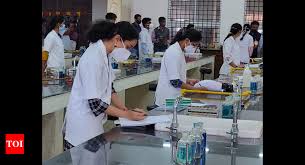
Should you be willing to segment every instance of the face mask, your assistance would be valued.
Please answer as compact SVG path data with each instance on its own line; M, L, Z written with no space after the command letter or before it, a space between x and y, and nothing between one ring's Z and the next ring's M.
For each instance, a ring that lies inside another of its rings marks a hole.
M190 43L188 46L185 42L185 46L184 51L186 53L194 53L196 48Z
M187 53L195 53L196 49L193 45L190 45L186 46L184 50L186 54Z
M141 24L141 20L137 20L136 23Z
M128 59L131 53L131 52L126 49L123 41L122 40L121 38L122 45L123 43L124 48L114 48L114 50L110 53L110 57L112 57L116 62L120 62L124 61Z
M62 35L63 35L66 30L65 25L66 24L61 24L61 26L59 28L59 34Z
M153 27L154 27L152 23L149 25L149 29L153 29Z

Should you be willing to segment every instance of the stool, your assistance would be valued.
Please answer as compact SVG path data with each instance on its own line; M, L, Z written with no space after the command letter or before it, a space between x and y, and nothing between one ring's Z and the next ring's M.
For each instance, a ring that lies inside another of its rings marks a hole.
M202 80L204 80L204 75L207 74L211 74L212 73L212 69L202 66L200 68L200 72L202 75Z

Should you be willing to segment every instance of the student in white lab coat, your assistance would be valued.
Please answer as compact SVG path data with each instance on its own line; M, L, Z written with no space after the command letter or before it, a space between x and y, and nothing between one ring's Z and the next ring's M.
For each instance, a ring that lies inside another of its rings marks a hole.
M202 37L201 33L193 28L188 30L182 30L181 32L177 33L171 44L172 44L165 52L161 62L161 66L159 78L157 87L155 95L156 100L155 103L156 105L160 106L165 104L165 98L174 98L178 97L181 93L180 92L181 89L191 89L189 90L199 89L206 90L206 87L194 87L193 85L200 81L199 80L191 79L187 79L186 76L187 71L186 68L186 63L184 54L187 46L191 45L195 47L198 47L200 40L201 42Z
M245 24L243 27L243 34L241 36L239 43L240 48L240 52L241 64L248 64L250 62L250 58L252 55L254 43L253 37L250 35L249 34L251 28L250 24Z
M51 67L63 69L65 67L64 54L64 46L61 37L60 31L65 28L64 22L64 18L61 16L55 16L57 17L53 17L50 23L50 29L48 34L44 40L43 52L42 63L42 70L44 71L46 67Z
M141 31L139 35L140 39L139 40L139 57L140 59L143 58L144 55L149 54L153 54L154 52L154 48L152 40L152 28L150 27L151 23L151 18L143 18L142 20L142 24L143 26Z
M116 61L121 61L126 60L131 53L126 49L134 47L139 35L129 22L127 26L118 26L118 25L108 21L99 21L93 25L88 33L88 37L91 43L90 45L80 59L77 70L67 108L63 130L65 142L65 146L69 146L72 147L78 145L103 133L103 125L106 121L108 115L127 118L131 120L143 120L145 114L143 110L137 109L138 113L127 109L119 99L113 87L114 74L111 66L109 57L113 57Z
M229 75L231 66L232 67L244 67L242 66L244 65L240 64L241 58L240 59L239 37L240 36L242 31L242 27L240 24L236 23L231 26L230 32L225 39L223 45L223 63L220 69L220 73L219 71L220 76L225 75L223 76Z
M64 49L67 50L75 50L76 48L77 43L76 43L78 39L78 34L76 30L76 22L74 21L72 22L70 22L68 28L64 33L62 38L64 46Z

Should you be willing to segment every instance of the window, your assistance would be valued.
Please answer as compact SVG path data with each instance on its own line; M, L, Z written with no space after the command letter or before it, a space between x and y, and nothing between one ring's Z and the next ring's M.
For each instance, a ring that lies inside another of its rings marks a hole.
M214 47L215 43L219 43L220 29L220 0L169 0L168 17L168 26L170 30L170 37L174 37L181 28L185 27L189 24L194 24L196 29L202 32L203 40L202 38L203 47Z
M263 31L262 30L263 26L263 0L246 0L245 3L245 23L249 23L249 24L253 21L258 21L260 23L259 30Z

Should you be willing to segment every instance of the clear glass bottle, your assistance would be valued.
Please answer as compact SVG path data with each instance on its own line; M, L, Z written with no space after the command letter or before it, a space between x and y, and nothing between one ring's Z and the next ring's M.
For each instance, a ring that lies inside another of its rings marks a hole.
M201 132L203 124L202 122L196 122L198 123L193 123L193 133L195 145L194 152L194 158L200 158L202 154L202 132Z
M188 140L190 144L189 147L190 145L191 151L190 156L192 160L192 163L194 161L195 151L196 146L195 139L193 135L193 128L192 131L191 130L188 134Z
M191 142L187 132L183 132L182 134L182 138L178 141L177 154L177 160L178 164L183 165L187 164L191 164L191 163L193 159L192 155L192 151Z

